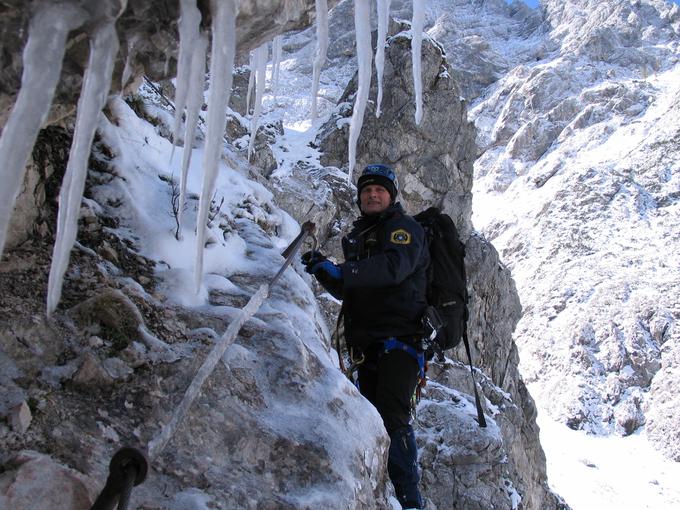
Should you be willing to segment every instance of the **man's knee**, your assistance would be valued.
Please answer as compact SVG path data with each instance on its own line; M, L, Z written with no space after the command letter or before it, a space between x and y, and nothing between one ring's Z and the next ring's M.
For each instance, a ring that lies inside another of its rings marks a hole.
M389 433L391 441L388 458L388 473L393 484L397 498L404 508L422 508L422 500L418 487L419 477L417 461L417 446L414 432L411 426L407 426Z

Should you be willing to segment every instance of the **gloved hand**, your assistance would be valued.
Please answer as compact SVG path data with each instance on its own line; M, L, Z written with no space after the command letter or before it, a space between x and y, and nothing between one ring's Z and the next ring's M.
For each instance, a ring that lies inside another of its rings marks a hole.
M301 256L301 262L305 265L305 269L307 273L313 274L312 268L319 263L327 260L325 256L321 252L317 251L308 251Z
M328 260L324 260L315 264L309 272L320 280L327 280L329 279L338 281L343 279L341 267L335 264Z

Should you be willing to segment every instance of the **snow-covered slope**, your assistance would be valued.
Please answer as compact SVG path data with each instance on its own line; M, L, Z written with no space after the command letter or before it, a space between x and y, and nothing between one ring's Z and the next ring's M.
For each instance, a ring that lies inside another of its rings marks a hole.
M523 372L529 381L540 381L541 394L537 395L552 415L577 429L630 434L656 413L648 405L653 380L678 342L677 251L679 177L677 135L680 124L680 46L677 33L680 14L677 7L663 2L609 2L545 2L547 37L557 46L548 59L518 66L477 101L472 109L484 152L476 164L474 223L489 235L513 269L525 310L515 338L521 347ZM668 454L675 457L674 447L661 441Z

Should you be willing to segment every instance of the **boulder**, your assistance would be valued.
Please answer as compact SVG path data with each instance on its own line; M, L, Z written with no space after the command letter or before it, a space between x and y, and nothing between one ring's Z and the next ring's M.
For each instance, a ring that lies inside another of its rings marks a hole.
M43 510L87 508L91 507L97 495L97 484L91 479L81 473L62 464L49 456L32 451L22 451L16 455L5 465L0 478L0 508Z

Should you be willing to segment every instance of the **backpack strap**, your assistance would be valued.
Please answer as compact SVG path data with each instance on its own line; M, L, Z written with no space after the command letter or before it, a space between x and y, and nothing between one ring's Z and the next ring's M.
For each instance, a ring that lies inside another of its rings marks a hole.
M478 422L480 427L486 427L487 425L482 407L480 398L478 393L476 381L474 375L474 370L471 359L471 352L468 338L467 333L467 323L465 323L463 331L463 340L469 363L470 370L472 381L475 399L475 403L478 417Z
M469 296L467 288L465 284L464 291L464 298L465 304L464 309L463 332L463 340L470 368L475 398L475 403L480 427L485 427L487 426L482 407L480 398L478 393L476 381L474 375L474 371L471 359L471 351L467 334L469 313ZM461 269L463 277L463 281L467 282L465 263L463 262ZM463 260L465 257L465 246L463 243Z

